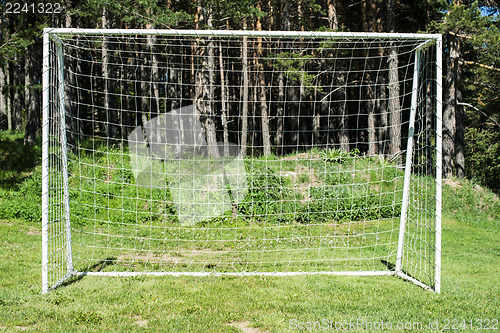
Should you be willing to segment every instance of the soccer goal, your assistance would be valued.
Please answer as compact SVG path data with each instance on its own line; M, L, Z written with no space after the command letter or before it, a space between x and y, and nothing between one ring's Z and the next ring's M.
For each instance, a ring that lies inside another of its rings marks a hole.
M42 288L45 293L75 276L192 275L281 275L318 274L370 276L395 275L435 292L440 292L442 51L441 35L326 32L149 30L44 29L43 108Z

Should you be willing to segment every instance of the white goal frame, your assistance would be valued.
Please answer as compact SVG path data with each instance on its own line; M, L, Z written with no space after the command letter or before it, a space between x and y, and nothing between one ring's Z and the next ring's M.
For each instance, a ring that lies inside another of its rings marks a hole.
M143 275L160 276L164 275L177 276L185 275L196 276L220 276L224 275L251 276L255 275L288 276L308 274L347 275L358 276L376 276L395 275L426 289L439 293L441 289L441 246L442 150L442 37L438 34L378 33L278 31L151 30L99 29L63 29L45 28L43 34L43 55L42 156L42 292L46 293L54 289L76 276L128 276ZM412 172L412 154L406 154L404 162L404 184L399 221L399 232L395 254L395 266L383 270L339 271L331 270L260 271L256 270L230 271L148 270L142 271L80 271L75 269L74 260L72 221L71 209L72 205L69 187L69 180L66 119L65 70L64 38L71 36L93 36L91 35L112 36L128 36L132 39L136 36L178 36L198 38L213 37L246 38L313 38L329 40L353 38L361 41L379 38L390 40L406 39L424 41L414 48L414 56L411 95L406 152L413 152L415 141L414 132L418 93L420 57L422 51L432 47L434 51L433 83L435 87L435 108L434 112L435 135L433 146L434 169L432 201L431 223L433 239L428 241L434 255L431 282L422 281L408 273L405 261L405 242L408 238L407 229L407 220ZM57 122L53 117L60 117ZM58 149L56 154L52 149Z

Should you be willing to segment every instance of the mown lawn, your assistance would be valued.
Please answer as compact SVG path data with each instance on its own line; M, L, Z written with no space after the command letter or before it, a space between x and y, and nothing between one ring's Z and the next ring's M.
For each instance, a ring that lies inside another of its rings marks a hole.
M71 331L106 331L231 332L267 332L310 331L314 328L330 331L342 324L344 330L380 331L381 327L398 331L400 327L423 332L428 324L433 328L438 324L440 330L456 328L460 331L482 328L489 328L497 332L500 326L500 202L495 195L467 181L446 181L444 196L442 294L435 294L395 277L349 277L327 276L265 277L157 277L107 278L85 277L71 282L46 295L41 295L41 246L40 221L16 211L8 211L19 218L0 218L0 331L66 332ZM29 177L29 170L10 170L2 175L0 206L17 197L12 193L22 193L22 185L18 189L13 181ZM24 209L37 206L37 202L25 204Z

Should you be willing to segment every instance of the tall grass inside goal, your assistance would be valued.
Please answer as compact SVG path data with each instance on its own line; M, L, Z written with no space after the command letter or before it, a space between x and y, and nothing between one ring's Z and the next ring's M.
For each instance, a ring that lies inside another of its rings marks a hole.
M396 275L439 293L440 288L441 172L441 39L440 35L313 32L45 29L43 68L43 157L42 286L45 293L75 275L126 276L143 274L158 275L286 275L309 274L356 275Z

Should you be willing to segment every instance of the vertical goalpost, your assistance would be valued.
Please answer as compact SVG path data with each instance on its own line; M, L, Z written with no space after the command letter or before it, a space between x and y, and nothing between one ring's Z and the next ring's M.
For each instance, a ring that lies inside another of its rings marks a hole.
M266 31L45 29L43 38L42 203L42 290L45 294L74 276L193 275L283 275L320 274L370 276L395 275L424 288L440 293L441 264L442 128L442 35L423 34Z

